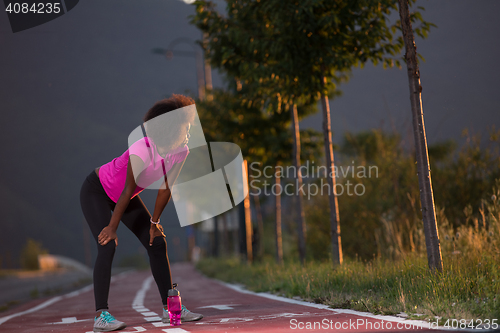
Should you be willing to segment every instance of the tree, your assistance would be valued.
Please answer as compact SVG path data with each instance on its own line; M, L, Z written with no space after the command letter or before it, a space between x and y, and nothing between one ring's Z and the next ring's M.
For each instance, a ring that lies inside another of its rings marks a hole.
M302 187L300 135L299 125L299 118L308 114L300 111L301 106L310 106L306 110L316 101L310 98L306 99L299 95L294 95L292 86L297 84L292 80L280 80L279 76L269 73L267 68L263 72L255 69L246 52L236 53L231 53L232 48L236 45L244 47L247 40L244 35L248 31L259 31L249 27L259 21L252 14L252 10L239 10L240 13L244 13L244 17L237 17L232 21L217 14L214 8L213 4L201 1L197 3L197 14L192 21L207 35L208 45L205 43L207 54L213 65L224 70L230 75L235 77L246 86L252 88L246 89L247 93L245 99L251 103L276 104L273 112L280 113L282 109L289 109L292 121L293 153L297 189ZM306 223L303 208L302 192L297 190L297 198L298 221L297 225L298 245L301 262L305 263L306 231ZM230 24L233 29L228 29L228 34L236 38L224 38L230 36L223 36L219 39L218 34L225 30ZM228 7L237 7L244 3L237 1L228 1ZM243 19L247 25L241 29L238 20ZM236 58L228 61L227 56ZM219 40L225 41L219 44ZM254 40L253 36L250 41Z
M426 137L421 96L422 88L420 84L420 75L417 60L416 46L414 38L408 5L408 0L398 0L402 31L406 50L405 57L409 82L410 96L416 156L422 213L428 260L429 267L433 270L437 270L441 272L443 268L439 238L437 229L436 216L431 180L429 160Z
M282 191L281 180L281 174L280 169L277 169L275 176L275 183L276 189L278 193L275 197L275 207L276 211L275 220L275 257L276 263L280 265L283 264L283 258L282 235L282 229L281 216L282 218L281 209L281 195Z
M218 89L214 90L213 101L197 101L197 106L207 141L230 141L239 145L248 163L258 162L262 168L270 166L275 170L278 165L290 162L290 150L292 149L293 141L289 131L291 121L286 112L273 112L277 107L278 100L272 100L265 106L246 100L247 93L245 89L252 89L250 84L239 89L231 80L227 90ZM304 142L303 156L310 158L321 157L320 134L313 130L308 129L300 132ZM281 209L276 210L276 252L278 256L277 262L282 261L281 236ZM300 106L301 114L309 114L314 110L310 106ZM276 196L277 208L281 207L280 202L281 190ZM275 181L279 182L280 175L275 175ZM250 182L251 190L255 189Z
M364 65L367 61L382 62L384 67L396 65L400 67L399 61L393 58L403 47L402 37L396 38L395 34L399 27L398 22L391 25L388 17L397 7L395 0L380 0L341 1L321 0L308 1L258 0L227 0L227 17L223 17L215 11L212 3L203 1L197 1L197 14L192 21L207 34L210 51L207 55L211 60L212 64L247 82L259 83L259 88L255 98L263 98L280 94L287 104L291 106L298 100L312 102L321 100L323 115L324 146L326 157L328 183L330 187L330 214L333 263L342 264L342 255L337 197L335 192L334 161L331 136L331 123L328 99L338 94L336 84L346 79L352 67ZM415 12L410 19L422 21L422 25L416 32L425 36L431 25L423 20L420 12Z

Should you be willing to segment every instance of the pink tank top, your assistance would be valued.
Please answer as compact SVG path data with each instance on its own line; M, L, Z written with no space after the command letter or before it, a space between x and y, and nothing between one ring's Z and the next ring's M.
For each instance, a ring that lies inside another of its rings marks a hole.
M116 203L125 187L127 172L128 162L130 154L137 155L144 163L144 169L141 174L139 184L133 192L132 198L141 192L146 187L163 177L165 173L169 171L175 163L182 162L187 156L189 152L187 145L178 148L169 152L164 159L158 153L155 144L150 138L146 137L137 141L133 144L120 156L115 158L108 163L101 166L99 170L99 175L100 181L107 195Z

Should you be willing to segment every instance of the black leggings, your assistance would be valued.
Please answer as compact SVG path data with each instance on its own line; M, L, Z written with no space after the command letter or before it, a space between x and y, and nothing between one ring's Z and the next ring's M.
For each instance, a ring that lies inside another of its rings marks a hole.
M122 217L121 221L135 234L146 249L148 254L152 273L159 290L163 304L166 305L168 290L172 288L171 274L167 251L166 241L164 237L155 237L152 247L149 244L150 216L147 209L139 196L135 196L130 202ZM96 242L100 233L109 223L116 203L108 197L95 171L92 171L83 183L80 194L80 199L82 210ZM103 246L97 244L98 253L94 268L93 277L95 302L96 310L108 309L108 298L111 276L111 268L116 246L114 240Z

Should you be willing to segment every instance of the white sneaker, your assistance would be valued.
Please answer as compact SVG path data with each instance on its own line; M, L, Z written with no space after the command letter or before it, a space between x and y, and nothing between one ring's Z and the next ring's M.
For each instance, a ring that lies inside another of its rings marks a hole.
M181 318L181 322L188 322L195 321L199 320L203 318L203 315L201 314L194 313L190 311L183 305L182 304ZM170 323L170 319L168 311L163 308L162 322L165 323Z
M201 314L194 313L190 311L183 305L182 304L181 318L181 322L188 322L195 321L199 320L203 318L203 315Z
M102 311L99 317L94 318L94 324L93 331L96 332L106 332L118 330L125 328L127 325L123 322L117 320L107 311Z
M162 323L170 323L169 313L167 309L166 311L165 308L163 308Z

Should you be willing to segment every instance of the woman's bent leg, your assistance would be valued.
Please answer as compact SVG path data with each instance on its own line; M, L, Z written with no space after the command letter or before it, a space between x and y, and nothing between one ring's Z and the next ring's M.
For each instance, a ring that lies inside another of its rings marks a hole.
M172 283L170 267L167 250L166 239L163 237L156 237L151 246L149 245L150 237L150 216L147 209L138 195L137 197L132 198L122 218L122 222L135 234L143 245L147 250L150 262L151 270L161 296L163 304L166 305L167 303L168 290L172 288Z
M111 218L111 211L114 207L114 203L107 195L101 185L98 177L93 171L87 178L82 186L80 194L80 201L83 213L97 244L98 250L97 258L94 267L93 275L94 291L96 311L101 310L108 309L108 298L110 286L112 261L114 256L116 246L114 241L102 246L97 243L98 236L102 229L108 225Z
M111 275L111 270L112 262L117 244L113 241L103 246L98 245L98 253L93 272L94 290L95 301L96 311L108 309L108 299L110 287Z

